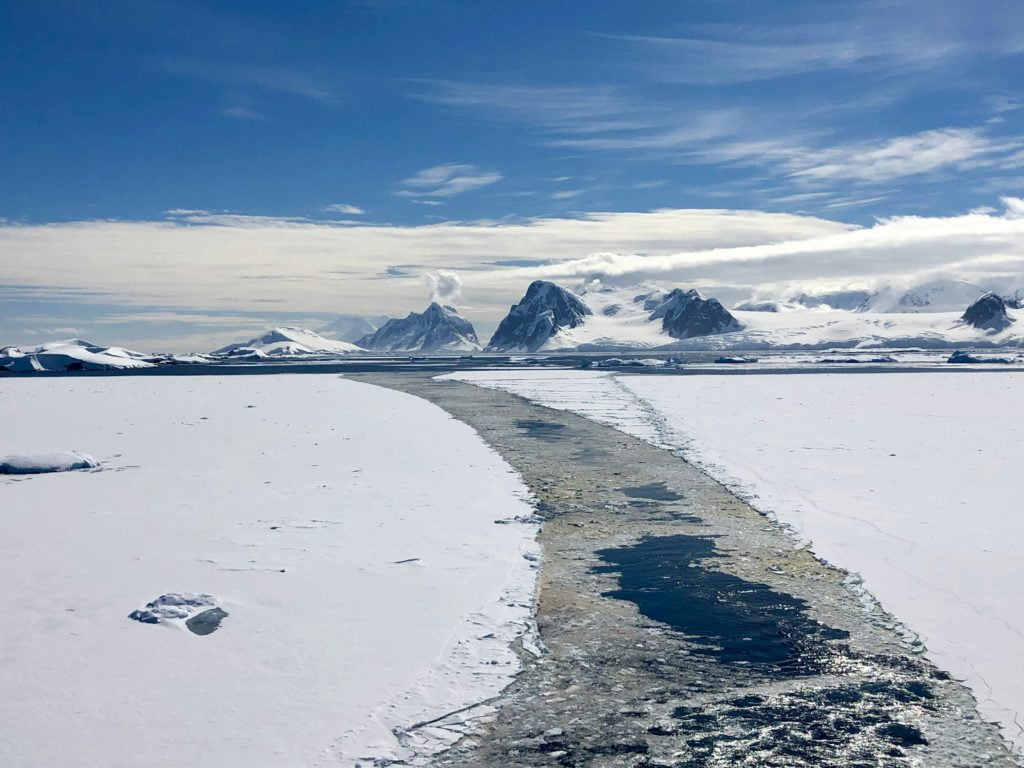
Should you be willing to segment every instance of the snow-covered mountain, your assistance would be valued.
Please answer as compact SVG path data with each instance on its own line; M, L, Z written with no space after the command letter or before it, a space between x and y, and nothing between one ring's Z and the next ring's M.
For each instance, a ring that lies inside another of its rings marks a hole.
M278 327L270 330L260 336L246 342L230 344L214 351L212 355L246 359L259 359L267 357L285 357L315 355L340 355L363 351L357 346L348 342L324 338L311 330L293 327Z
M550 345L551 339L560 333L580 326L586 317L594 314L590 307L569 291L551 282L538 280L530 284L522 300L512 307L493 335L487 347L488 351L535 351Z
M357 343L364 349L381 352L478 352L481 348L472 324L458 313L454 307L432 302L423 313L412 312L405 318L388 320L381 328L360 338Z
M391 318L386 315L358 315L345 314L337 316L334 320L315 331L325 338L354 343L365 336L371 334L380 328Z
M0 369L16 372L29 372L89 370L104 370L153 367L161 359L119 347L105 347L79 339L67 339L34 346L0 348Z
M487 348L494 352L581 351L611 351L628 349L701 350L816 349L839 347L951 348L956 347L1024 347L1024 324L1015 322L1024 312L997 295L974 297L951 311L878 311L872 308L878 296L851 290L816 295L802 294L789 301L742 302L731 312L714 299L690 290L666 290L652 285L624 288L602 287L576 295L556 284L537 281L502 322ZM932 284L915 293L945 307L962 287ZM911 292L902 290L897 299Z

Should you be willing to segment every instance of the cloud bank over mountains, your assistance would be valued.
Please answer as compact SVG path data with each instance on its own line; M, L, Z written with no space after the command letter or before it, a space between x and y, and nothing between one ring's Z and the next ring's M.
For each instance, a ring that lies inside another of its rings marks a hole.
M176 332L153 331L173 346L173 336L206 338L190 319L233 313L250 317L300 313L402 314L423 304L425 279L434 297L453 302L461 291L464 314L485 328L497 321L533 278L552 279L571 286L595 280L622 285L646 281L751 295L916 283L938 275L972 280L997 275L1024 275L1024 199L1005 197L998 206L946 217L900 216L861 226L816 217L758 211L669 209L646 212L589 213L573 218L550 217L515 221L477 221L405 226L178 211L162 221L80 221L57 224L0 226L0 304L6 307L0 329L5 343L14 343L34 327L81 326L72 313L46 319L47 308L55 303L78 308L80 317L96 317L90 306L103 305L107 315L181 323Z

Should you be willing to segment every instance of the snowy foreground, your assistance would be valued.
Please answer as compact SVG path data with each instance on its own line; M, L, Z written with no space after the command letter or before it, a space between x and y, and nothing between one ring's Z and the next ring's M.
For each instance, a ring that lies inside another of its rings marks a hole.
M0 456L82 450L99 460L100 468L41 475L0 476L0 606L4 619L0 646L0 766L264 766L357 765L362 757L409 758L412 753L391 732L494 696L519 667L509 644L531 625L537 530L527 523L496 525L495 520L531 515L525 484L471 429L422 399L330 376L267 375L187 378L20 379L0 381ZM425 726L401 737L419 751L437 748L458 735L457 731ZM186 628L185 621L201 612L209 619Z
M844 374L752 376L632 376L580 371L511 371L454 374L450 377L512 392L551 407L577 412L649 441L678 450L759 507L793 528L800 541L810 542L817 556L860 575L866 588L925 643L930 659L972 687L984 717L1000 722L1007 737L1024 747L1020 722L1024 720L1024 591L1021 587L1021 564L1024 560L1024 522L1019 513L1019 475L1024 463L1024 377L1010 373Z

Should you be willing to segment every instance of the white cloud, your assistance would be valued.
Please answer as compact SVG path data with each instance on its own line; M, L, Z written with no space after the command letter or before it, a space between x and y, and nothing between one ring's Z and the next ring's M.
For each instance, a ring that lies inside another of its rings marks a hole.
M211 215L209 211L202 209L175 208L165 211L165 215L173 217L179 217L202 216Z
M0 225L0 275L22 295L48 305L83 306L90 302L122 306L125 312L308 313L402 314L423 307L423 287L417 275L457 273L470 319L485 325L499 319L533 279L546 278L572 284L592 277L629 284L651 279L668 284L709 288L726 286L753 291L773 284L842 285L912 279L938 271L968 279L993 274L1024 274L1024 200L1009 196L998 213L977 211L950 217L895 217L865 228L809 216L730 210L662 210L643 213L590 213L574 218L543 218L514 222L450 222L419 226L345 226L328 221L231 215L197 215L153 222L84 221L43 225ZM11 329L24 328L27 322L8 317ZM82 321L70 313L65 322L78 328Z
M403 188L396 192L396 195L406 197L448 197L461 194L493 184L503 179L503 175L499 173L482 171L472 165L464 164L446 164L423 169L400 183Z
M430 300L449 305L454 304L461 296L462 281L458 274L449 270L439 270L435 272L428 272L424 274L424 279L427 285Z
M1016 197L1005 196L999 199L1006 209L1006 214L1007 218L1018 219L1024 218L1024 199Z
M938 271L966 279L1009 273L1020 275L1024 287L1024 202L1016 198L1004 198L1005 213L996 215L975 212L951 217L904 216L881 220L872 227L856 227L820 235L765 244L688 250L667 254L595 253L583 258L534 267L521 268L494 277L507 280L518 274L522 280L540 277L563 281L596 279L632 282L654 279L693 285L724 285L751 289L771 283L840 284L872 285L894 281L906 283Z
M523 285L489 276L491 262L568 260L603 250L664 254L690 249L778 242L847 230L849 225L808 217L779 214L706 210L666 210L643 213L592 213L576 218L544 218L514 222L453 222L416 226L346 226L330 221L223 214L198 214L148 222L84 221L32 226L0 225L0 272L7 283L43 290L56 286L77 286L67 300L89 301L90 291L100 294L95 300L141 307L184 308L196 310L265 310L267 305L307 312L401 313L422 303L422 289L415 280L380 278L389 265L407 265L402 274L458 270L475 305L496 312L516 298Z
M354 205L341 203L324 206L323 211L351 215L363 215L367 213L365 210Z

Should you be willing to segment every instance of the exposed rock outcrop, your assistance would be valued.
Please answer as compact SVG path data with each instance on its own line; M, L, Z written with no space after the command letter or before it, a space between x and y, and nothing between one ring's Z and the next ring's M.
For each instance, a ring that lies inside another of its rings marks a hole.
M678 339L724 333L741 329L741 325L736 319L717 299L711 298L705 299L695 290L673 289L651 313L650 320L661 319L663 329L669 336Z
M976 328L998 332L1008 328L1015 320L1008 315L1006 303L1003 298L993 293L986 293L969 306L962 316L961 321Z

